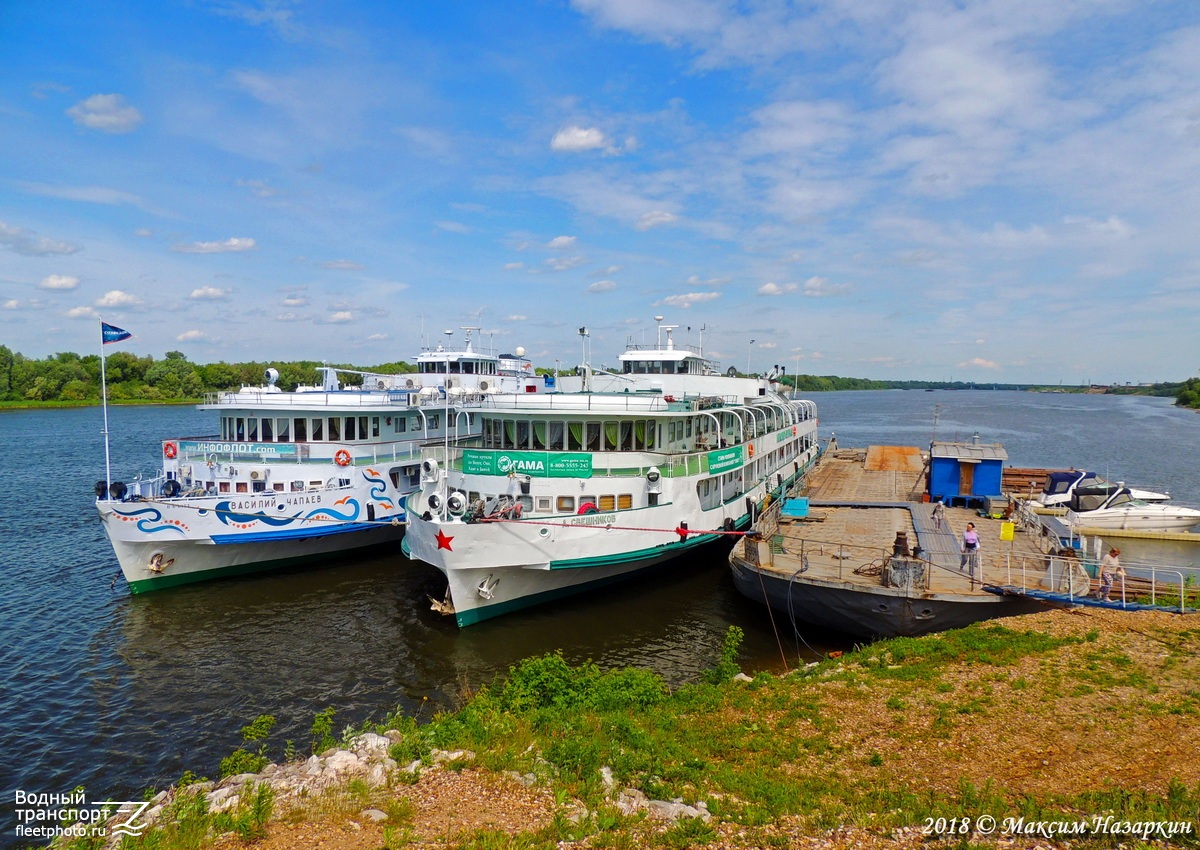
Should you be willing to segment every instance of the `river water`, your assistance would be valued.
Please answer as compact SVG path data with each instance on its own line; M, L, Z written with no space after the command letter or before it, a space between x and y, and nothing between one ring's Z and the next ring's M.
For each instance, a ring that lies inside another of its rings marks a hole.
M337 723L358 723L398 707L421 717L451 705L524 657L561 649L568 660L648 667L675 684L693 679L716 660L725 630L731 623L745 629L744 667L782 669L781 653L764 611L733 591L720 549L615 588L461 630L429 610L429 597L441 598L445 585L435 570L389 551L304 570L213 582L131 598L94 512L92 485L105 474L99 409L0 411L0 567L0 715L3 719L0 788L10 806L0 805L0 845L13 841L13 792L62 793L84 784L90 799L131 799L147 786L165 787L187 769L212 776L220 759L240 743L239 728L263 712L277 716L276 753L286 737L306 751L313 714L330 705L338 709ZM1146 488L1168 488L1180 502L1200 503L1200 415L1173 408L1167 399L973 391L816 393L822 439L835 432L842 447L882 443L927 446L931 438L1003 442L1015 466L1086 466ZM163 438L212 433L211 414L177 406L110 408L113 478L127 481L138 471L147 472ZM845 646L845 638L814 633L805 636L818 651ZM784 640L789 665L815 656Z

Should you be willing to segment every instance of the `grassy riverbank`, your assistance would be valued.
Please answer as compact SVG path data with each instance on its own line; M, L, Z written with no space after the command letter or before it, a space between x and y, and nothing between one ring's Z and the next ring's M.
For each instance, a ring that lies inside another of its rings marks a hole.
M122 846L153 848L597 847L918 847L929 841L924 828L931 824L956 846L1046 846L1048 838L1004 832L1005 818L1024 818L1023 824L1075 824L1111 816L1110 822L1187 822L1195 829L1200 815L1200 622L1188 616L1090 611L1053 611L923 638L884 641L784 676L758 675L751 682L730 681L729 659L717 664L708 680L670 692L657 677L644 671L571 668L555 655L524 662L493 687L465 697L463 706L421 726L403 717L388 718L376 731L390 731L390 756L398 767L377 788L359 778L294 796L244 792L238 808L214 816L187 794L174 794L156 828ZM683 801L712 817L663 820L644 808L626 814L617 806L623 789L638 789L651 799ZM1073 846L1138 846L1127 833L1072 837ZM1197 846L1196 832L1174 838L1174 845Z

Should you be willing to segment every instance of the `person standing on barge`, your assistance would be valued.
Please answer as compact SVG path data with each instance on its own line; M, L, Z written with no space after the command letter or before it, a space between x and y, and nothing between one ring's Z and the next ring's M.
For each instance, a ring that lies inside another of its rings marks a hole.
M980 539L973 522L968 522L962 538L960 569L968 568L970 576L975 579L979 566L979 547Z

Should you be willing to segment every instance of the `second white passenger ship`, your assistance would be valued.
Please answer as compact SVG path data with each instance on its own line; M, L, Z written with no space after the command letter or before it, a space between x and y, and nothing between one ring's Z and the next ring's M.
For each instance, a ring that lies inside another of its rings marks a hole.
M674 345L671 326L661 326L668 338L652 347L631 346L621 357L621 371L594 377L586 366L580 391L537 395L504 394L488 397L477 411L482 433L425 450L420 489L409 498L409 528L404 550L441 570L449 580L445 599L434 605L463 626L606 583L683 554L748 525L771 493L777 495L805 472L818 454L816 408L812 402L786 399L770 379L723 376L701 353ZM593 382L603 379L610 391L596 392Z

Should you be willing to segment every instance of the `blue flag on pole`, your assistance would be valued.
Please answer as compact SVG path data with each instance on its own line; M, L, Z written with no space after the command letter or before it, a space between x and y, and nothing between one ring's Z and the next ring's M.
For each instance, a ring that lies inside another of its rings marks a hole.
M103 344L113 343L124 340L132 336L131 332L101 321L102 331L102 340Z

